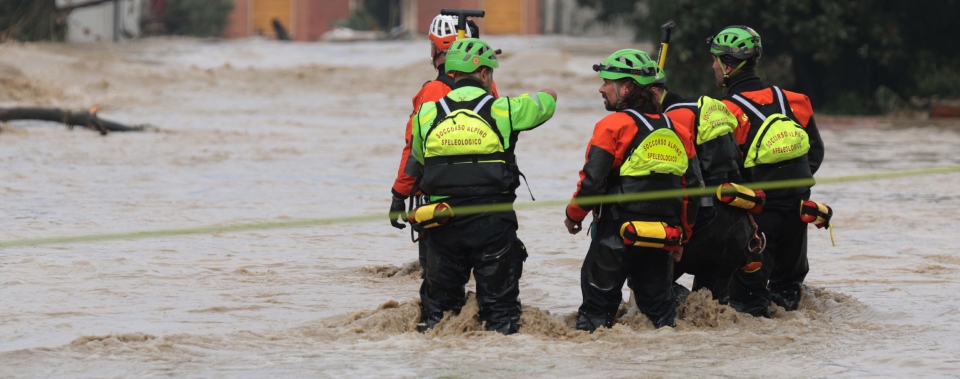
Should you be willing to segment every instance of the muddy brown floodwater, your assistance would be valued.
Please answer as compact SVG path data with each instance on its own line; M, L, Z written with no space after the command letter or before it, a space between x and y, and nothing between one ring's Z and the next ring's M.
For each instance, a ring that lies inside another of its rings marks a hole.
M589 241L565 233L562 206L519 210L520 234L530 253L521 282L522 329L511 337L481 331L474 300L427 335L413 331L418 315L419 266L408 232L395 230L387 222L341 223L312 227L0 249L0 376L5 377L530 377L956 377L960 371L960 242L954 229L960 222L960 173L817 185L813 196L835 208L835 248L826 231L810 228L810 270L799 311L777 310L771 319L744 316L698 292L690 297L675 328L657 329L626 305L615 327L588 334L573 329L573 316L580 302L579 269ZM112 45L0 44L0 107L38 105L84 109L98 104L102 117L127 122L159 125L159 132L100 135L37 122L11 122L0 129L0 240L386 213L412 94L433 75L426 40L342 44L283 44L258 40L222 42L170 39ZM518 158L538 199L566 199L573 193L593 124L605 115L591 65L628 43L555 37L489 39L506 52L496 76L501 94L513 95L552 86L560 95L556 117L519 138ZM855 119L819 117L828 155L817 176L822 178L960 164L960 122L911 119Z

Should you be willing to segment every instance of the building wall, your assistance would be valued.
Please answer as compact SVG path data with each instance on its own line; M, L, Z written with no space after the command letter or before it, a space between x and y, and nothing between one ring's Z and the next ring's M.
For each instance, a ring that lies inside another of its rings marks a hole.
M525 0L526 4L526 27L525 34L543 34L543 21L544 11L543 6L544 0Z
M400 0L401 25L409 32L415 32L418 24L417 4L417 0Z
M412 30L417 33L424 34L428 33L430 23L442 8L467 9L485 9L488 13L486 18L476 20L481 29L481 35L486 34L488 30L492 34L541 34L544 26L543 16L544 12L543 4L545 0L401 0L402 19L405 24L414 26ZM332 30L334 20L347 18L351 8L360 4L354 0L289 0L293 10L289 24L285 21L284 25L295 41L316 41L326 32ZM235 0L235 7L230 16L230 22L225 32L226 38L242 38L255 35L257 31L253 22L256 17L252 14L254 1L278 1L276 0ZM497 22L496 26L488 28L487 22ZM272 29L264 31L266 35L273 37ZM505 20L500 17L510 18Z
M630 40L634 37L635 25L629 24L621 20L602 23L596 21L597 11L591 8L580 6L576 0L545 0L544 4L545 8L545 33L595 37L607 37L624 40ZM652 33L656 33L654 38L659 38L659 25L650 28ZM644 3L639 3L642 8Z
M352 3L348 0L296 0L298 3L298 9L299 15L302 19L297 28L297 33L296 40L305 41L315 41L319 39L322 34L333 29L333 22L338 19L343 19L348 18Z
M235 0L234 3L235 3L233 11L229 14L229 22L224 32L224 36L227 38L241 38L249 36L251 32L250 17L250 0Z
M67 40L73 42L113 41L115 36L114 18L115 3L109 2L94 6L79 8L72 11L68 17ZM119 4L120 16L120 25L118 38L122 40L140 37L141 0L121 0ZM80 1L70 0L57 0L56 5L61 6L81 3Z
M286 29L288 34L294 34L296 25L293 23L294 17L294 0L252 0L250 10L252 32L257 35L262 35L271 38L276 38L276 34L271 21L276 20Z
M543 0L413 0L416 4L416 25L415 32L423 34L429 33L429 24L442 8L471 9L478 9L488 11L485 18L475 20L480 28L482 37L488 30L493 34L540 34L542 30L542 4ZM498 25L488 29L487 23L493 23ZM507 17L511 19L505 20L500 17Z
M280 18L293 40L300 41L316 41L324 33L333 29L333 20L348 18L350 7L350 0L288 0L293 13L286 19ZM256 8L261 10L269 8L254 7L256 0L235 0L235 7L230 16L230 22L225 32L225 38L244 38L257 34L258 25L255 21L259 15L253 13ZM263 34L273 38L273 30L270 26ZM270 0L263 3L268 5L268 1L278 1Z

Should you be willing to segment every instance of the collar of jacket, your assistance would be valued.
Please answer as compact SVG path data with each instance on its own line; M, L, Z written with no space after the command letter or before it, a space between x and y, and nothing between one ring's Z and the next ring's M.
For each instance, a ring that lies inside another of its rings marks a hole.
M732 77L728 80L730 84L728 86L728 93L738 93L754 91L770 87L759 78L754 70L750 70L748 71L744 71L739 74Z
M667 91L663 99L662 104L662 108L665 109L675 104L680 103L689 102L688 100L680 95L670 91Z
M465 78L458 80L454 83L453 90L466 87L476 87L482 89L484 88L481 82L475 79L471 78Z

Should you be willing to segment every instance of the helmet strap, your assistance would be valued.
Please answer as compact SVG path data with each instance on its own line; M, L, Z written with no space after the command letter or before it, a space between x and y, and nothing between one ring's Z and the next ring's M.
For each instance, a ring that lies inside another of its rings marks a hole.
M622 109L623 98L620 96L619 91L620 93L619 81L614 81L613 84L614 84L615 94L617 98L617 102L614 108L618 110Z
M728 73L726 72L727 66L722 61L719 56L714 56L719 66L724 73L722 85L722 93L726 94L729 88L728 87L729 80L731 76L739 71L745 64L748 60L743 60L735 67Z

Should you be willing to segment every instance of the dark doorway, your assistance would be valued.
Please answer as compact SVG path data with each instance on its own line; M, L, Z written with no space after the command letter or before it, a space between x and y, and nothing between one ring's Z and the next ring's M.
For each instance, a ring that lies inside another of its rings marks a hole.
M389 31L400 24L400 0L364 0L364 7L377 23L380 29L385 31Z

